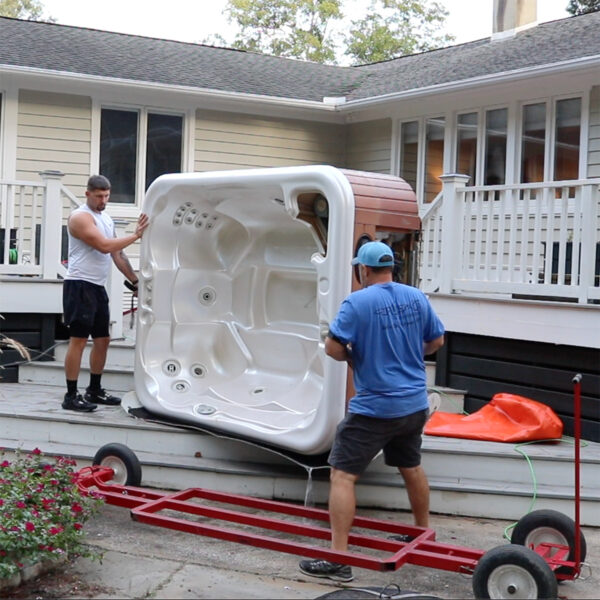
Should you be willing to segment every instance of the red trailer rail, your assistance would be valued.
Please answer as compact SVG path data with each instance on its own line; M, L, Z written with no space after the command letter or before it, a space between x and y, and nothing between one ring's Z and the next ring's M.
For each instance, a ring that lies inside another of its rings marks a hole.
M306 524L305 519L329 524L329 511L321 509L198 488L193 488L171 493L163 493L140 487L141 468L135 454L123 444L108 444L99 450L94 460L94 466L81 469L77 474L77 486L83 494L95 493L110 504L130 508L133 520L175 530L312 558L320 558L348 565L379 571L394 571L407 564L473 575L473 589L476 598L557 598L557 582L578 578L587 548L579 524L579 427L577 423L575 430L575 522L561 513L551 510L538 510L525 515L513 529L512 542L487 551L436 542L434 530L373 518L355 517L352 530L363 530L368 533L350 533L349 544L360 551L342 552L330 549L326 543L322 545L307 543L306 539L329 542L330 527ZM574 377L575 415L579 421L581 375ZM387 536L402 534L414 539L407 542L394 541ZM233 528L230 524L236 524L242 528ZM269 531L284 535L269 535Z

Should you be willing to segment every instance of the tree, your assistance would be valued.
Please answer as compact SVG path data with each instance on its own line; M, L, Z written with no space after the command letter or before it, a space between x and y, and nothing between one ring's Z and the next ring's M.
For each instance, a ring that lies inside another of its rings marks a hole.
M335 56L335 49L331 39L328 35L328 27L333 20L341 19L340 0L228 0L227 12L229 21L236 21L240 29L233 43L235 48L287 57L292 57L319 62L332 62Z
M600 0L569 0L569 3L566 9L571 15L580 15L600 11Z
M41 20L43 15L44 7L42 3L38 0L0 0L0 16L31 20ZM55 21L53 17L48 17L43 20L51 22Z
M443 26L447 13L439 3L426 0L371 0L369 9L365 17L351 22L349 32L345 34L336 34L335 26L343 22L343 4L352 5L351 0L228 0L226 11L229 21L238 25L239 31L232 45L236 48L246 50L325 63L337 63L341 55L346 54L360 63L380 61L418 51L432 49L451 42L454 38L448 35L438 35L437 30ZM221 36L217 35L212 37L214 43L227 44Z
M454 36L436 33L443 25L448 13L439 3L414 0L372 0L370 10L364 18L352 22L352 26L345 38L346 48L345 53L355 59L360 64L376 62L441 47L453 41Z

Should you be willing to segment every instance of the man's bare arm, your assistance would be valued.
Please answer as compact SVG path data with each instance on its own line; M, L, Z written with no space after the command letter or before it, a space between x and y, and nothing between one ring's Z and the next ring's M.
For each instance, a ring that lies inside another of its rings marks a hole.
M116 266L119 270L130 282L135 283L137 282L138 278L135 272L132 267L130 262L124 250L120 250L111 254L113 260Z
M352 359L351 354L347 346L332 338L328 336L325 340L325 350L326 354L335 360L343 362L348 362L349 365L352 366Z
M432 354L442 347L444 345L445 339L444 335L428 342L424 342L423 349L424 347L424 356Z
M96 225L92 215L84 213L77 213L69 218L68 225L71 235L81 240L93 248L105 254L109 254L117 253L133 243L141 237L149 222L147 215L141 214L136 225L135 233L118 238L108 238L103 235Z

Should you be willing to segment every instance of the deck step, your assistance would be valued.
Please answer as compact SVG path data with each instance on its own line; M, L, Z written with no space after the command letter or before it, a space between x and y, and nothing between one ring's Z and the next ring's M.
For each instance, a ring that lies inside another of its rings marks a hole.
M121 339L119 340L111 340L108 351L106 363L107 367L115 369L122 368L133 369L135 354L135 341L131 339ZM64 365L64 359L67 351L68 341L62 341L57 343L54 350L54 360ZM89 365L89 357L93 343L89 340L84 349L82 360L82 365Z
M36 361L19 366L18 383L65 387L65 380L64 363L57 361L49 361L43 362ZM124 393L134 389L134 370L132 366L113 366L107 365L103 371L102 380L102 386L112 392ZM80 392L88 383L90 370L86 363L82 363L79 379Z
M134 450L143 465L143 485L165 489L201 487L286 500L326 503L328 490L328 469L315 469L310 477L307 470L282 457L255 444L180 428L171 427L133 418L121 408L102 407L90 414L65 411L60 407L62 388L20 384L0 384L0 448L32 450L36 446L48 454L63 454L77 458L81 466L89 463L98 449L106 443L120 442ZM567 514L573 513L573 446L566 443L527 446L527 451L535 471L535 484L524 457L515 451L515 445L424 436L423 463L430 481L432 512L492 518L517 519L527 512L535 494L535 508L553 508ZM360 506L396 509L409 509L400 475L384 465L380 456L373 462L357 486L357 499ZM582 450L582 523L599 527L600 519L597 508L600 497L600 444L587 443Z

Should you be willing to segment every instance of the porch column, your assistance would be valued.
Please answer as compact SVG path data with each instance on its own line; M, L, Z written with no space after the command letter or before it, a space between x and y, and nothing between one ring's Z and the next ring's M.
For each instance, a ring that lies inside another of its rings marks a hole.
M40 248L40 259L43 279L57 279L61 257L61 246L63 209L60 195L62 186L61 181L64 174L58 171L48 170L38 173L45 184L45 194L42 214Z
M110 303L110 334L112 339L123 338L123 304L124 282L124 276L117 268L112 261L107 286L107 290ZM124 220L114 219L116 237L122 237L125 233L125 229L129 223Z
M588 302L588 289L594 286L595 272L595 264L597 237L596 225L598 216L598 207L600 203L600 186L597 184L583 184L581 192L581 215L583 216L580 258L580 276L579 295L578 302L584 304Z
M463 234L462 228L463 202L464 194L457 193L457 188L463 188L470 179L469 175L455 174L447 174L439 177L443 186L442 225L440 253L441 277L439 291L448 294L452 293L452 281L460 268Z

